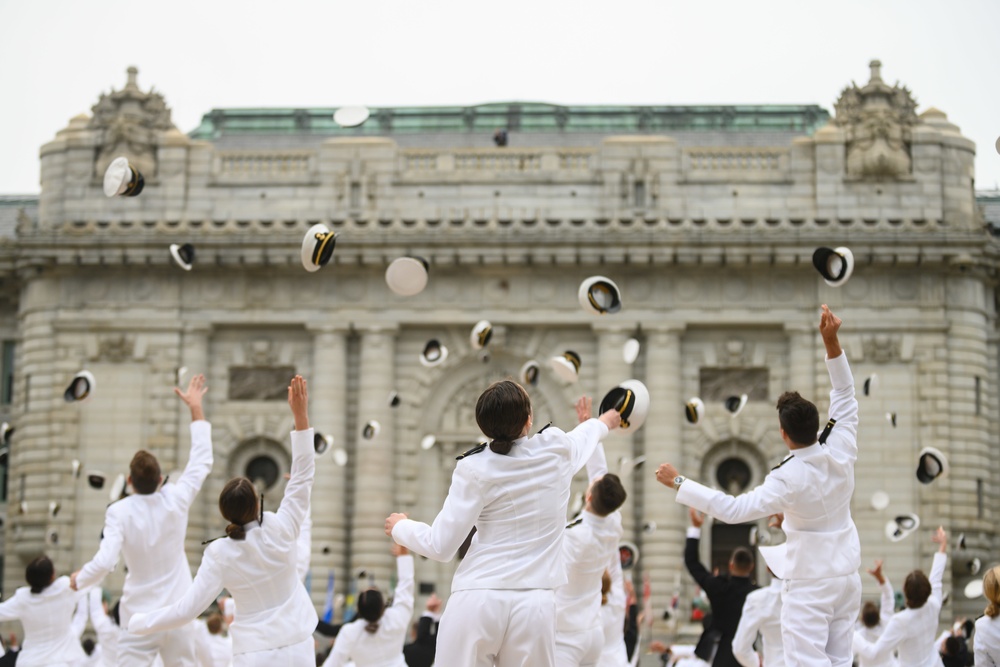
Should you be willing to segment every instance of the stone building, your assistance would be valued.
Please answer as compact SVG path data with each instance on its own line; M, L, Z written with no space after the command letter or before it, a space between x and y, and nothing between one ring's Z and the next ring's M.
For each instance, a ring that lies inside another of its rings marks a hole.
M331 109L215 109L187 136L173 126L164 96L141 88L133 68L123 89L101 96L90 115L77 116L41 149L41 196L0 202L0 304L4 345L2 415L17 425L10 444L3 582L5 593L21 583L25 561L45 549L63 572L78 568L96 551L108 495L73 477L72 461L114 477L140 446L156 453L167 472L183 467L189 444L186 409L171 393L181 368L208 376L207 414L214 427L215 466L192 511L187 544L192 568L199 563L203 540L221 534L217 495L228 477L249 473L263 482L269 508L280 499L291 421L282 389L293 372L309 378L312 424L349 455L343 468L328 455L319 460L313 500L312 596L322 610L330 572L341 595L369 579L386 586L392 565L382 520L393 510L430 522L443 502L457 454L479 441L474 401L490 380L514 374L530 358L542 363L541 381L531 389L537 424L574 425L573 400L583 392L599 397L625 378L639 378L649 387L653 410L635 436L610 435L606 444L613 467L621 460L630 496L625 511L627 536L641 552L636 574L650 572L657 620L676 591L687 602L694 592L681 560L686 512L652 476L658 463L671 460L689 477L735 491L754 487L786 452L777 431L774 399L794 387L826 410L829 386L817 330L819 304L827 303L846 320L842 336L859 384L872 373L880 377L879 391L861 396L860 456L854 506L866 564L879 557L898 586L907 570L930 562L932 529L939 524L966 536L967 551L955 552L946 585L955 590L945 614L974 614L982 605L957 593L972 578L965 565L974 555L989 563L996 552L999 484L996 309L998 248L974 199L973 144L936 108L919 113L908 89L885 83L875 61L868 84L843 89L832 116L820 106L565 107L534 102L463 107L377 108L359 128L339 127ZM595 318L577 305L577 285L593 274L609 275L621 288L625 305L619 314ZM388 262L402 255L421 255L430 263L430 285L414 298L395 296L383 281ZM107 199L100 190L103 170L115 156L126 155L146 176L140 197ZM315 274L302 270L298 251L306 229L323 221L339 234L333 261ZM851 247L857 267L845 287L829 288L810 264L816 246ZM706 533L704 557L722 565L733 545L747 543L750 527L716 524ZM924 486L914 476L917 454L926 445L948 453L948 476ZM579 382L568 386L548 371L547 359L567 349L583 357ZM417 581L446 595L454 565L418 560ZM87 368L98 380L92 399L67 405L61 394L76 371ZM901 542L889 542L884 527L897 514L913 511L921 516L921 530ZM487 356L470 348L468 331L482 317L495 325ZM450 348L446 362L429 370L418 361L425 342L434 337ZM169 259L168 244L187 242L196 247L194 270L183 272ZM682 405L693 395L706 400L706 416L697 426L685 422ZM736 418L723 407L725 397L747 393L750 401ZM643 346L633 365L623 361L622 345L634 336ZM889 508L876 511L869 500L877 490L889 494ZM372 441L360 435L370 419L382 426ZM497 128L507 129L509 145L493 144ZM419 445L427 433L437 438L430 450ZM120 588L120 571L105 583Z

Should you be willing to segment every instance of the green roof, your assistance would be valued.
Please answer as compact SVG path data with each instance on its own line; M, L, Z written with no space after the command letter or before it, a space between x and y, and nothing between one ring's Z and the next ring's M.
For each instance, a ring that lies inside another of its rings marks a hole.
M215 109L203 116L200 126L190 133L191 138L213 140L223 136L244 134L269 135L303 134L338 136L375 136L393 134L448 133L461 132L480 133L502 128L523 133L583 132L639 134L705 130L742 132L773 131L812 133L828 121L829 113L819 105L615 106L565 106L543 103L510 102L471 106L370 108L370 117L360 127L342 128L333 121L334 108Z

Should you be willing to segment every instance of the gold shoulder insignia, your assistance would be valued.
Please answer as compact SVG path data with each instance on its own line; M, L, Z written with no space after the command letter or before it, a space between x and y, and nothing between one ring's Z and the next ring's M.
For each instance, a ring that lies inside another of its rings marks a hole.
M789 454L786 458L782 460L782 462L772 468L772 471L777 469L781 467L786 463L793 458L794 458L793 455Z
M818 441L821 445L825 443L829 435L836 423L836 420L831 418L827 423L825 427L819 436Z
M456 457L456 460L461 460L466 457L479 453L485 450L488 445L487 443L480 443L480 444L466 451L462 454Z
M571 522L566 525L566 529L568 529L578 525L582 523L583 522L583 518L581 515L580 517Z

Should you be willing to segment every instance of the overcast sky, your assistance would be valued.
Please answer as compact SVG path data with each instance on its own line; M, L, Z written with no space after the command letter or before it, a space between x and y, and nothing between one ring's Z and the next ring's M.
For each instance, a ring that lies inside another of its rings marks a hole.
M184 133L196 128L202 115L215 107L309 107L468 104L513 100L576 104L819 104L830 111L841 90L852 81L867 83L871 58L881 59L884 80L907 84L918 102L918 112L934 105L977 144L977 189L1000 185L1000 157L993 146L1000 132L1000 97L997 68L1000 63L1000 0L839 0L835 2L740 0L509 0L499 3L470 0L284 0L277 2L218 0L147 2L100 0L0 0L0 193L38 193L38 149L76 114L89 111L102 92L123 87L127 66L138 66L140 87L163 92L176 124Z

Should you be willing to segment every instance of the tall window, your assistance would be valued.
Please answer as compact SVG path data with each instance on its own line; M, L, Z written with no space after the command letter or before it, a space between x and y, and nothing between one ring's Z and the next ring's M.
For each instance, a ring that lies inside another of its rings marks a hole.
M0 373L2 373L2 380L0 380L0 404L7 405L12 404L13 394L14 360L15 346L15 342L8 340L2 342L2 358L0 358Z

